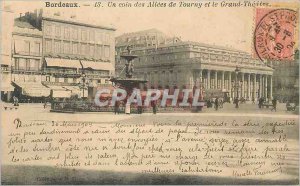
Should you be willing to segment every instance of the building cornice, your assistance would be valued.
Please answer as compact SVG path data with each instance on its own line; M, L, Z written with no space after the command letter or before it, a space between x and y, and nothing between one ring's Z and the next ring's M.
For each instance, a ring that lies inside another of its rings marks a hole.
M58 19L47 17L43 17L42 19L47 21L51 21L63 23L76 25L81 26L83 26L95 28L105 29L107 30L116 31L116 29L115 28L102 26L95 25L84 23L74 21L68 20Z

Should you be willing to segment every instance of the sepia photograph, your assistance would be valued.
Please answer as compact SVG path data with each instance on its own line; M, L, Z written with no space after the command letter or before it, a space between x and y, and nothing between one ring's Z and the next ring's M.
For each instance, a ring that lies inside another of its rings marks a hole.
M226 0L197 0L186 1L164 0L148 1L138 0L122 1L86 1L2 0L0 9L1 55L1 110L1 185L299 185L299 0L264 0L260 1Z

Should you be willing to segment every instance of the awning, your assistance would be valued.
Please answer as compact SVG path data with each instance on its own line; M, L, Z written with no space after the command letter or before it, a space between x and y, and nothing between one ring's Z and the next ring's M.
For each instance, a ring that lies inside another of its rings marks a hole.
M109 62L101 62L85 61L81 61L83 68L90 68L96 70L110 70L110 71L114 69L113 64Z
M74 68L79 69L77 68L82 68L81 64L80 64L79 60L62 59L60 58L45 58L47 65L47 67L57 67L70 68Z
M39 82L12 82L16 85L21 88L22 88L22 94L26 96L35 97L46 97L50 95L50 89L46 87Z
M55 98L67 98L71 97L71 91L63 90L52 90L52 97Z
M3 85L2 83L1 90L2 91L9 92L10 91L14 91L14 87L12 85L8 84L9 85Z
M83 90L79 88L81 87L75 86L64 86L62 87L69 91L71 91L72 95L73 94L81 95L82 91Z
M52 90L59 90L66 91L66 90L63 86L55 85L47 85L47 87L48 87Z

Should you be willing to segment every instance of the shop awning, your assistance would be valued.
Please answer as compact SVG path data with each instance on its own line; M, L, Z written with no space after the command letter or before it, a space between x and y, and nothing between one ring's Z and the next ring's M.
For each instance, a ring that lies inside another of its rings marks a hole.
M2 84L1 87L1 91L9 92L10 91L14 91L14 87L12 85L8 84L6 85Z
M55 98L67 98L71 97L71 91L65 90L52 90L52 97Z
M63 86L63 88L67 89L65 90L71 91L72 94L76 94L81 95L82 89L79 88L81 87L75 86Z
M45 58L47 65L47 67L55 67L70 68L74 68L79 69L77 68L82 68L81 64L80 64L79 60L64 59L58 58Z
M55 90L59 90L66 91L66 90L63 86L55 85L48 85L46 86L50 88L48 89Z
M94 70L108 70L110 71L114 69L113 64L109 62L101 62L85 61L81 61L83 68L90 68Z
M22 94L26 96L35 97L46 97L50 95L50 89L46 87L39 82L12 82L16 85L21 88L22 88Z

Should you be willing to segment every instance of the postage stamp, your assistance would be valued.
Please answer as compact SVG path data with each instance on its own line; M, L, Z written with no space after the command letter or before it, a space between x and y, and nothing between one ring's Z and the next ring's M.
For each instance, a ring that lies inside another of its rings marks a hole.
M281 61L292 60L294 59L295 50L297 47L297 38L298 18L296 10L286 9L267 9L261 8L256 10L256 28L254 34L254 44L256 55L259 59L264 60L277 60Z

